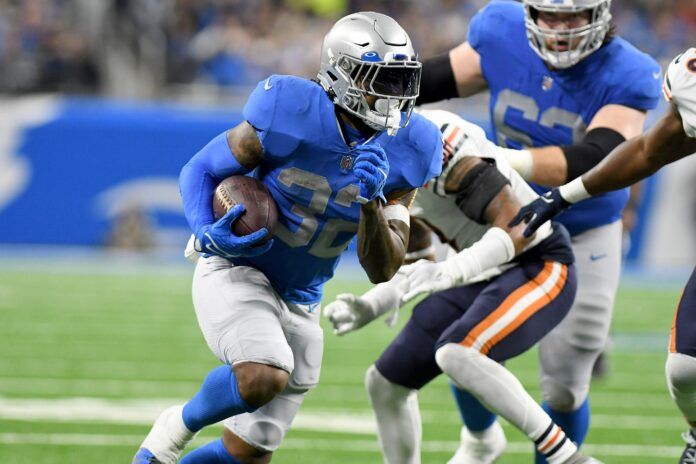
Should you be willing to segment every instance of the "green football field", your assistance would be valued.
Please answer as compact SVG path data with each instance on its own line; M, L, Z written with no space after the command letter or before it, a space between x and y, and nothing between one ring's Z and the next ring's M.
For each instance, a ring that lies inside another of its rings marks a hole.
M196 391L206 372L217 364L199 332L190 301L190 278L186 272L93 272L74 270L11 270L6 267L0 270L0 464L73 463L128 463L157 413L168 405L180 403ZM617 301L610 378L592 384L593 423L585 448L608 463L674 463L681 452L680 433L685 427L667 392L663 375L667 336L680 290L677 285L666 288L623 285ZM310 393L274 463L381 463L374 433L374 425L362 383L363 373L397 332L378 321L360 331L338 339L326 329L324 362L320 386ZM444 463L456 448L460 422L444 378L439 378L420 393L424 432L423 463ZM501 463L531 463L531 447L521 434L503 422L510 445ZM538 398L536 353L531 353L508 364ZM338 292L364 290L367 284L358 279L338 278L327 287L327 301ZM218 425L199 435L196 446L220 434ZM408 315L407 311L401 314L400 326Z

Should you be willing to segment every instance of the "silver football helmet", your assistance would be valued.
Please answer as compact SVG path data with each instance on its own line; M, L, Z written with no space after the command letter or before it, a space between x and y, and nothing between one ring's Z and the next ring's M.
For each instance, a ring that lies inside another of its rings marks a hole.
M601 47L607 33L610 29L612 16L610 12L611 0L523 0L525 11L525 21L527 34L532 49L547 63L554 68L561 69L569 68ZM543 11L554 13L575 13L585 11L590 11L590 22L585 26L560 30L540 27L537 22L538 13ZM553 41L564 41L568 43L568 50L560 51L551 49L547 43L549 39Z
M346 16L338 21L326 35L323 42L318 80L333 99L334 103L359 118L368 126L379 131L387 130L389 135L395 135L398 130L407 124L419 92L421 67L408 35L400 25L390 17L376 12L360 12Z

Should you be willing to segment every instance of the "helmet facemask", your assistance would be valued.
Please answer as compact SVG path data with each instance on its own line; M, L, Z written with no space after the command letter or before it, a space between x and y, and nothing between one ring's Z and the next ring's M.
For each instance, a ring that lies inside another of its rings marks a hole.
M541 1L525 0L525 23L530 46L547 64L556 69L565 69L571 67L600 48L611 26L610 0L597 1L595 6L577 5L556 5ZM557 29L542 27L538 24L537 18L540 12L557 13L577 13L587 11L591 14L588 24L578 27L563 29ZM549 42L559 42L559 41L568 43L568 50L561 51L556 50L549 46Z
M395 135L397 131L408 123L419 91L421 70L421 63L414 60L368 61L362 60L346 55L339 55L336 59L334 68L347 85L342 95L337 95L336 103L348 112L361 119L368 127L380 131L386 130L389 135Z

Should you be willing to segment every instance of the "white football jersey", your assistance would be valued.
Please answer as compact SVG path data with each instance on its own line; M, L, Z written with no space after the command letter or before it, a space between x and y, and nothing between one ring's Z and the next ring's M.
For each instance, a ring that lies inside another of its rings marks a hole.
M691 48L675 58L670 64L665 75L663 90L667 100L674 103L682 118L684 130L687 136L696 138L696 48Z
M539 196L507 162L504 158L497 156L493 149L494 145L486 139L485 133L480 127L466 121L457 115L444 110L423 110L419 112L441 129L443 139L444 153L442 174L428 182L425 187L419 190L410 212L412 216L422 219L436 230L441 239L445 240L457 251L467 248L479 240L491 226L478 223L466 216L456 204L456 194L445 194L445 178L462 157L471 156L493 160L497 168L510 182L511 188L522 205L528 204ZM548 221L538 229L535 239L525 249L532 248L552 234L552 226ZM500 273L510 265L485 273L487 279Z

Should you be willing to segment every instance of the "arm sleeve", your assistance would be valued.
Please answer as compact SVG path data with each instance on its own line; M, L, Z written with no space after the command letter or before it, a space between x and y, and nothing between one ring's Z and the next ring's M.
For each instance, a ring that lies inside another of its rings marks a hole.
M561 147L567 162L567 181L574 179L588 171L601 162L612 150L625 141L624 137L615 130L607 128L595 128L589 132L584 136L583 140L575 144Z
M195 155L191 159L181 170L179 178L179 186L186 218L193 232L197 234L201 227L214 222L212 207L213 192L221 180L229 176L237 174L244 174L251 171L238 163L227 142L227 131L216 137Z
M458 97L458 91L456 82L450 60L449 53L444 53L423 62L419 95L415 104L419 105Z

